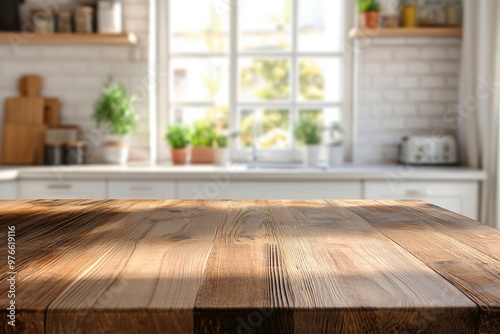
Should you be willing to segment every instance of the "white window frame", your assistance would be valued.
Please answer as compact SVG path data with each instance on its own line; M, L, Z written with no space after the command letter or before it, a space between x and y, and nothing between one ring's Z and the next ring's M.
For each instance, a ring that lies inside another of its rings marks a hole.
M293 128L299 108L340 108L342 121L346 134L345 144L347 161L351 161L354 141L355 112L353 105L354 95L352 91L355 53L351 52L354 48L353 42L348 37L348 33L354 22L354 7L351 0L343 0L344 14L344 32L341 41L342 48L340 52L297 52L297 39L298 0L293 0L292 49L286 52L238 52L238 15L237 0L223 0L233 3L230 13L230 47L229 54L220 55L228 58L230 65L229 105L230 111L230 125L231 131L238 131L239 127L238 121L240 107L282 107L290 110L290 120L293 134ZM157 27L151 33L150 41L156 41L156 45L150 49L150 59L154 61L155 69L157 75L155 96L150 103L152 110L156 112L149 125L156 128L151 133L156 137L151 140L152 146L156 139L156 150L152 150L151 159L160 162L170 160L170 151L165 143L164 136L168 125L173 116L170 109L170 62L171 56L168 42L170 34L168 21L170 1L183 1L181 0L149 0L155 3L155 19L150 27ZM238 59L245 57L282 57L291 58L292 65L295 69L291 84L292 91L290 101L284 102L263 101L259 102L244 102L238 103ZM341 101L337 103L319 102L297 102L298 77L297 72L299 57L332 58L340 58L342 70L341 77L341 83L343 87L341 94ZM288 161L300 159L302 153L292 140L293 146L290 150L267 149L259 151L261 160L273 160ZM249 160L251 149L238 149L234 140L231 145L232 159L239 161ZM173 57L212 57L218 54L211 54L181 53ZM197 103L183 103L183 105L197 106Z

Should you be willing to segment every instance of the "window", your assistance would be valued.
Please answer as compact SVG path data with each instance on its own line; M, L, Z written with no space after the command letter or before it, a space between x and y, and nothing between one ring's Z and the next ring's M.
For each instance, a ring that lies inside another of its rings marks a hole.
M239 131L240 135L233 145L234 153L243 152L255 143L263 151L274 157L281 155L290 159L300 146L293 137L294 125L302 118L311 117L319 119L327 126L336 120L341 120L344 106L342 81L344 64L342 49L345 31L344 14L344 0L169 0L167 60L169 75L167 101L170 122L191 125L200 119L208 120L219 130Z

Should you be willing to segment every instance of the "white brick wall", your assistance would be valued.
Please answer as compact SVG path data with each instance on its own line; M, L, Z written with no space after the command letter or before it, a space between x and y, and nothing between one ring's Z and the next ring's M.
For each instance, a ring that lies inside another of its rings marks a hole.
M130 91L144 91L144 82L148 74L147 46L148 38L148 20L149 0L123 0L124 6L124 29L133 32L140 38L138 47L124 46L79 46L33 45L27 44L19 47L18 52L9 45L0 45L0 101L2 105L5 98L11 96L18 96L17 83L20 76L28 73L41 75L44 79L42 95L47 96L60 97L62 104L62 122L69 124L78 124L86 131L92 130L96 127L92 118L94 104L100 93L100 87L111 76L117 81L123 82ZM148 159L149 150L148 131L148 97L143 95L137 105L137 109L141 118L137 131L132 136L131 160L143 160ZM31 0L26 6L37 4L38 0ZM3 107L0 119L3 122Z
M357 144L355 150L354 161L361 164L374 163L396 163L398 158L398 144L403 136L412 134L429 135L435 130L442 129L447 133L454 134L455 124L443 119L444 114L458 101L458 84L460 53L460 40L455 38L377 38L365 43L360 49L359 57L358 90L358 115Z

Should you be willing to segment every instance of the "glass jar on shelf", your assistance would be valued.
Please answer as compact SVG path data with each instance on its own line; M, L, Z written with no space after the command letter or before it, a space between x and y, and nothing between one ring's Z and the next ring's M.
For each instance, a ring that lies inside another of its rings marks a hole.
M92 33L94 24L94 9L89 6L80 6L75 9L74 19L75 21L75 31L78 33Z
M57 18L57 32L60 33L70 33L72 30L71 12L67 11L62 11L58 13Z
M422 5L420 9L419 16L419 25L423 27L438 27L446 25L446 16L445 11L444 4L442 0L425 0Z
M456 27L461 25L462 15L462 9L461 0L448 0L445 9L446 7L446 25L451 27L455 26Z
M55 29L55 21L54 14L51 10L47 9L38 9L33 12L32 16L34 31L36 33L54 33Z
M403 27L410 28L417 27L418 19L418 0L403 0L402 6L402 10L401 21Z

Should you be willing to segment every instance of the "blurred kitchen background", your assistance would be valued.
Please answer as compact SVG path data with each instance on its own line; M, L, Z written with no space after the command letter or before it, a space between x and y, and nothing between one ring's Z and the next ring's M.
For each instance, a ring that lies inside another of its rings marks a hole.
M5 0L0 6L0 100L6 102L0 117L2 124L2 160L4 179L0 189L3 198L343 198L420 198L498 227L498 66L500 57L497 20L500 6L495 1L449 0L275 0L167 0L31 1Z

